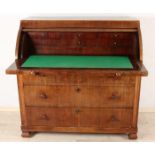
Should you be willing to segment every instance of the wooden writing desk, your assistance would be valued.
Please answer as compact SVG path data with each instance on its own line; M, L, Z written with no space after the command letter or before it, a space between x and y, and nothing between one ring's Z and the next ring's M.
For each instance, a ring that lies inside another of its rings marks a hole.
M141 76L147 76L147 71L143 64L142 49L142 45L139 21L130 21L78 20L30 20L21 20L16 49L16 60L5 72L9 74L17 74L19 92L21 116L21 122L22 136L27 137L34 132L69 132L92 133L117 133L128 134L131 139L137 138L137 130L138 110L140 90Z

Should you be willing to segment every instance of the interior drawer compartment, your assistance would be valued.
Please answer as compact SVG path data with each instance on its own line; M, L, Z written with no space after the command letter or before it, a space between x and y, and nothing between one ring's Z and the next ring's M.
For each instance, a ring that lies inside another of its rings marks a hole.
M135 39L135 35L134 33L122 32L110 32L112 33L106 32L102 32L104 33L100 33L98 37L99 38L98 41L98 46L102 46L104 50L107 50L107 52L115 51L117 53L121 53L119 52L123 49L127 51L128 53L131 52L132 52L133 46L133 45L135 42L134 37Z
M76 87L68 86L58 86L54 85L52 86L24 86L24 96L25 104L28 106L43 106L60 107L74 107L76 103L76 102L80 101L78 99L78 94L76 90Z
M81 46L82 47L90 47L88 48L93 47L97 47L99 38L99 32L82 32L84 33L80 33L79 36L78 34Z
M77 33L75 32L51 32L53 33L49 33L49 35L56 35L60 37L58 38L54 38L51 40L51 44L53 41L53 47L60 49L66 48L70 47L68 48L75 48L77 46L78 42Z
M34 48L36 49L38 53L41 53L43 50L47 54L51 51L55 49L56 50L60 49L61 50L65 48L75 48L77 46L78 42L77 33L75 32L28 32L29 37L30 37L33 44L34 44Z
M75 115L74 114L75 110L72 108L54 108L36 107L27 107L26 109L27 113L27 117L29 125L34 126L42 126L65 127L71 127L75 126L75 118L74 120Z

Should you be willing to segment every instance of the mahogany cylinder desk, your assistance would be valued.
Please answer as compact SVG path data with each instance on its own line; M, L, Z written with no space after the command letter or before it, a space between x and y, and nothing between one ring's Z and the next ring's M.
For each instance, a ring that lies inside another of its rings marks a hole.
M42 20L38 19L27 19L21 21L16 46L16 56L15 61L6 71L7 74L16 74L17 76L19 94L22 137L29 137L31 133L40 132L67 132L90 133L112 133L127 134L130 139L137 139L137 130L138 112L140 91L141 79L142 76L147 76L148 73L143 64L142 45L142 40L139 21L133 20L118 21L102 20L64 20L46 19Z

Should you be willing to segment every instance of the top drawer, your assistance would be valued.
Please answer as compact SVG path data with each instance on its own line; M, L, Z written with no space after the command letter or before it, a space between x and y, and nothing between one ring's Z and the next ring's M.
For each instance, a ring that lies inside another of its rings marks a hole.
M83 73L79 74L75 73L76 74L68 73L63 73L59 72L61 73L55 73L48 75L33 75L29 74L23 75L23 81L24 85L88 85L92 86L94 85L96 86L113 85L113 86L118 84L121 85L134 85L135 83L135 77L133 76L120 76L106 75L108 76L100 75L95 75L89 74L91 75L81 74Z

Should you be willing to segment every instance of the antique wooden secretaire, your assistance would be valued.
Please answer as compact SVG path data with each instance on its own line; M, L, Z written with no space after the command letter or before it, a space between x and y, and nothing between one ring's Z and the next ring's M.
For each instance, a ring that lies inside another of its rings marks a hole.
M21 128L23 137L29 137L31 133L38 132L68 132L91 133L117 133L128 134L129 138L133 139L137 139L137 129L138 111L140 91L141 77L148 74L143 64L142 45L142 41L139 21L125 21L85 20L72 20L29 19L21 21L16 46L16 60L6 71L7 74L16 74L18 83L21 118Z

